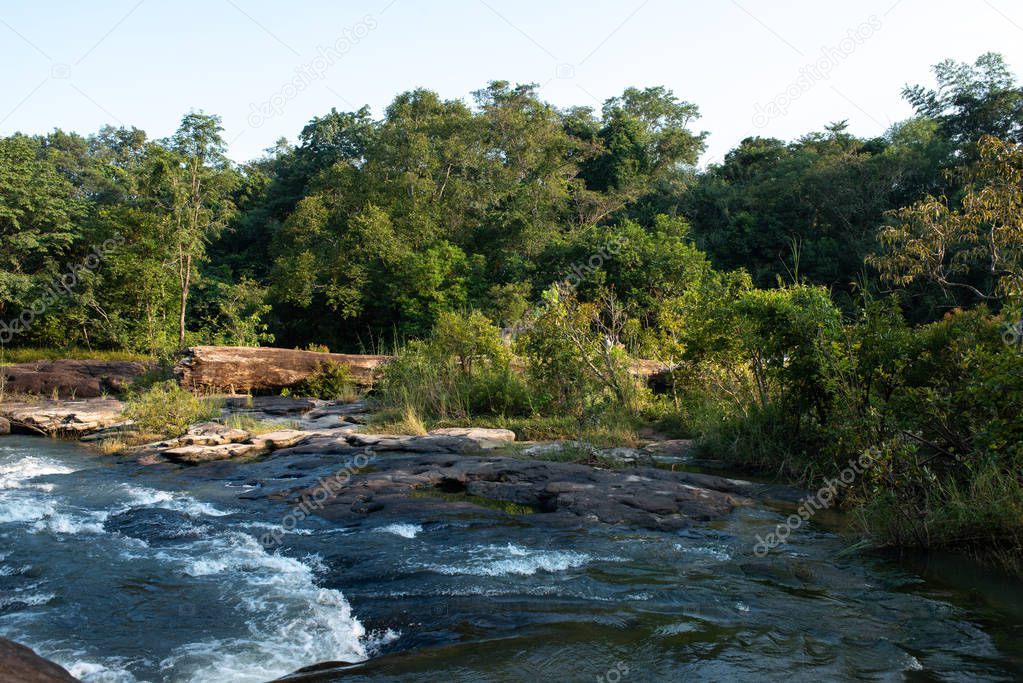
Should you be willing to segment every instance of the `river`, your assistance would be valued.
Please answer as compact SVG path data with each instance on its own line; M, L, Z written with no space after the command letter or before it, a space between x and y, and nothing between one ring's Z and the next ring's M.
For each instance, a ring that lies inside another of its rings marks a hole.
M342 528L315 517L284 527L286 504L248 494L261 480L260 462L217 468L144 467L123 459L95 456L79 444L22 436L0 437L0 635L28 645L87 682L140 681L265 682L309 666L334 662L297 678L321 681L746 681L750 680L973 681L1023 680L1023 583L961 559L893 559L842 553L850 541L811 522L763 559L753 553L756 537L775 528L787 511L761 506L738 509L728 520L670 533L593 526L551 529L492 509L380 521ZM272 532L284 542L268 549L259 541Z

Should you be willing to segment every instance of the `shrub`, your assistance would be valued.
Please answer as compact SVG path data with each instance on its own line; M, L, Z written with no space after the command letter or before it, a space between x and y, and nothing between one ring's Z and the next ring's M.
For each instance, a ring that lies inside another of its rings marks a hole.
M540 412L581 415L597 406L618 407L633 411L639 408L641 392L631 373L628 355L620 341L628 320L616 299L609 295L603 296L598 303L581 303L572 288L561 284L544 293L544 306L536 313L527 330L518 340L517 349L526 359L529 378Z
M528 414L530 410L528 391L520 375L513 369L511 353L500 337L500 330L482 313L475 311L465 316L442 312L432 333L427 339L410 342L398 352L396 359L386 365L377 388L377 400L384 406L411 410L411 414L430 419L465 418L475 415L511 415Z
M185 433L191 424L218 418L221 412L222 402L211 397L199 397L181 388L175 381L165 381L154 384L147 390L133 395L129 400L124 411L125 417L133 420L140 430L147 433L171 437L179 436Z
M350 367L342 363L325 362L318 365L316 371L309 376L299 384L294 393L306 396L335 401L348 402L354 402L360 399L360 395Z

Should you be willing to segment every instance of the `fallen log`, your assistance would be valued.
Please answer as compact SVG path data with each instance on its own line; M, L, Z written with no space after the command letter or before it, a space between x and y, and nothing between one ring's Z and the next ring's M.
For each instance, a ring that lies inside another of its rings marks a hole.
M326 364L341 364L350 367L355 382L364 387L372 385L381 366L391 360L393 356L342 354L275 348L198 346L190 348L174 370L183 388L200 392L274 392L297 385Z

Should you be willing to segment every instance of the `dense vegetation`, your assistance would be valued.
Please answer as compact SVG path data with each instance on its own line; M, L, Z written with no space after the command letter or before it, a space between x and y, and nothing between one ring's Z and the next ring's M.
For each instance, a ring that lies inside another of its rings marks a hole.
M746 138L719 164L697 170L705 134L693 130L700 111L664 88L629 89L602 107L559 110L540 100L534 87L495 82L475 94L472 106L421 89L399 95L378 120L365 109L317 116L302 130L297 146L282 141L258 160L239 167L227 161L218 118L190 112L172 138L151 141L140 129L107 128L88 138L62 132L0 138L0 341L16 346L101 348L162 356L196 342L399 352L378 389L379 398L413 429L425 421L522 420L616 433L642 420L693 435L714 456L812 483L836 476L852 456L870 452L872 467L841 493L880 541L919 546L956 545L999 553L1011 562L1023 553L1023 330L1017 324L1023 263L1023 91L998 55L986 54L972 64L945 62L935 67L936 87L911 86L903 92L917 113L876 139L857 138L840 121L793 141ZM634 358L658 359L672 368L666 390L654 396L628 371ZM347 379L325 368L316 385L343 396Z

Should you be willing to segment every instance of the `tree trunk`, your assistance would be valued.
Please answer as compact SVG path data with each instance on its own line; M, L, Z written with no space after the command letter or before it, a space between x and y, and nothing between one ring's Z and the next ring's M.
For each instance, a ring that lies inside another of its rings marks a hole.
M190 284L192 256L189 254L184 258L179 323L179 344L181 349L185 348L186 318L186 310Z

